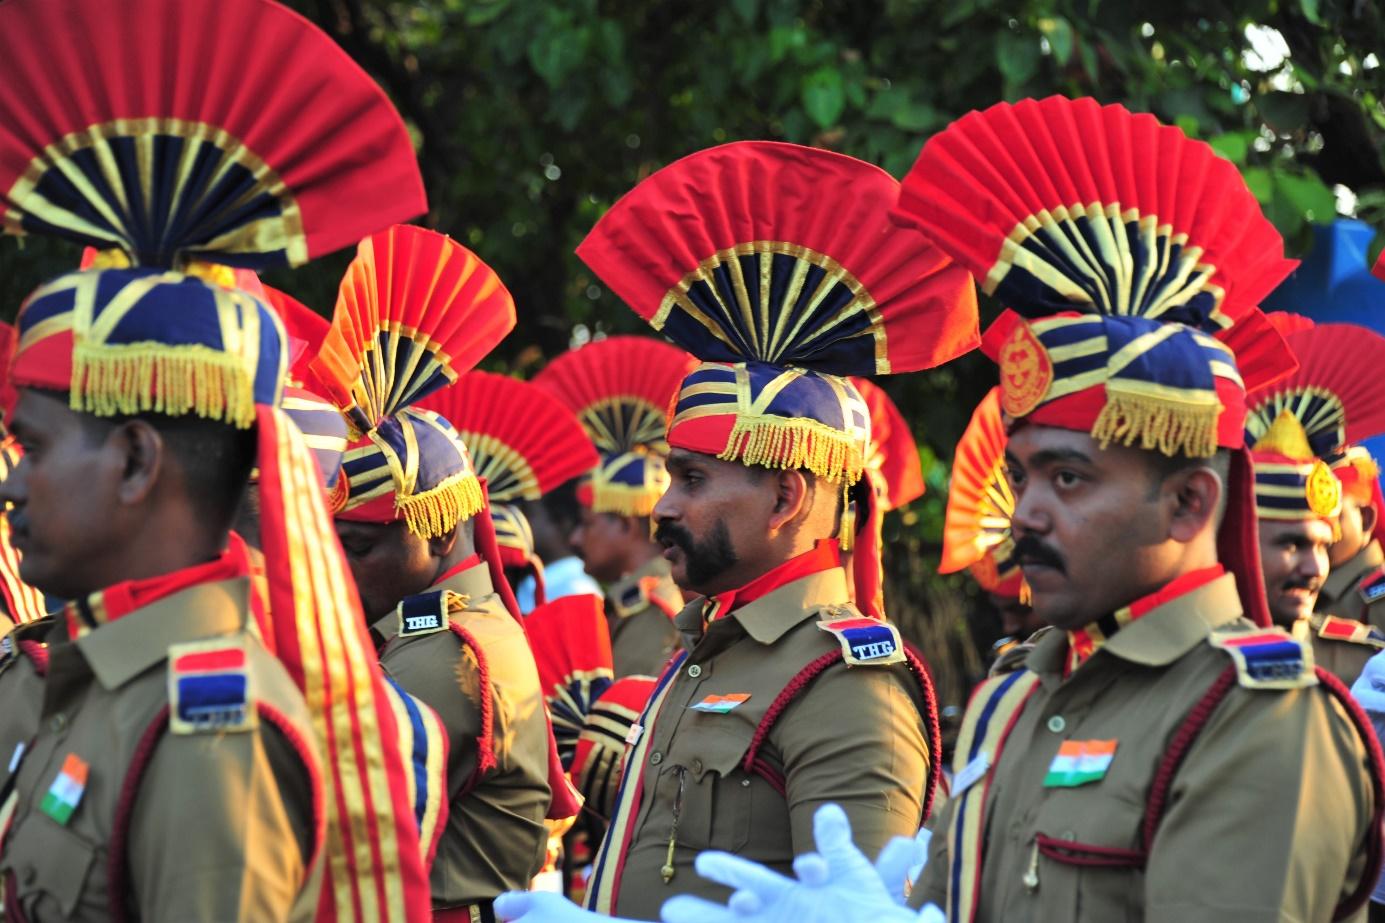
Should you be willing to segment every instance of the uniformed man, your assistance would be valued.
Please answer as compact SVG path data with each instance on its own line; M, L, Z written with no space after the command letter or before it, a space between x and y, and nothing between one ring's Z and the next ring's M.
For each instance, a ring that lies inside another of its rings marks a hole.
M525 619L525 629L532 646L559 753L565 768L570 766L577 738L592 703L613 680L611 646L600 597L593 594L570 595L547 601L542 563L522 536L529 530L518 502L539 500L546 492L586 473L597 461L596 453L575 416L549 393L531 382L474 370L461 376L456 384L424 400L420 405L440 414L455 425L480 477L486 481L497 545L508 570L523 564L536 578L536 607Z
M925 815L935 777L936 719L921 665L907 654L893 626L861 615L851 602L837 546L846 492L861 478L869 435L868 409L844 375L914 370L947 361L975 343L975 301L971 282L914 232L897 232L885 218L897 184L876 167L832 153L784 144L753 142L713 147L657 172L615 204L577 251L619 298L703 361L682 383L668 434L671 486L652 510L675 582L696 598L674 618L685 648L667 664L639 723L631 730L620 796L590 882L589 905L601 912L654 920L663 901L677 893L726 894L695 875L691 861L703 848L731 849L782 871L811 844L811 811L825 799L840 801L867 844L914 831ZM877 584L880 570L872 563L856 569L858 579ZM857 598L877 598L871 584Z
M660 546L653 541L650 514L670 482L665 465L668 408L683 378L697 363L689 354L665 342L643 337L619 336L593 342L559 356L534 379L574 412L601 458L577 488L582 513L569 537L588 574L603 584L616 676L656 675L678 644L672 617L683 606L683 597L671 578Z
M431 872L434 920L491 920L490 901L502 890L525 886L544 860L546 815L569 816L577 810L561 780L533 655L499 564L482 484L455 427L438 413L410 405L454 380L493 347L514 325L514 301L490 268L450 238L418 227L397 226L363 240L341 286L333 324L312 369L357 432L345 454L336 499L335 525L356 582L383 668L403 689L438 712L447 733L447 815Z
M19 313L20 345L10 376L20 395L11 424L25 456L0 488L26 583L71 601L46 637L46 658L27 658L43 677L36 732L4 757L4 780L16 804L0 853L6 920L353 919L352 896L381 917L415 921L427 914L421 859L404 800L403 763L360 620L301 437L278 407L286 359L284 331L269 306L234 287L234 274L206 259L256 267L301 263L425 207L404 125L379 90L319 29L270 3L141 0L116 7L92 0L20 1L0 6L0 33L25 36L24 54L0 58L0 122L29 128L0 135L0 184L6 231L55 234L105 251L93 268L64 275L37 289ZM250 592L245 548L227 532L252 466L262 473L262 527L273 613L259 610ZM284 59L188 55L246 38L286 51L300 79L284 80ZM23 720L26 697L5 698L0 739ZM263 127L291 125L311 107L313 143ZM323 676L323 647L331 642L333 676ZM379 849L358 849L368 823ZM394 195L379 197L381 176L393 177ZM329 791L359 793L339 802Z
M1379 465L1364 446L1352 444L1329 460L1332 469L1342 483L1342 511L1338 520L1338 537L1329 549L1330 570L1318 598L1318 610L1366 622L1375 628L1385 630L1385 553L1381 545L1382 525L1381 515L1385 505L1381 498Z
M938 819L930 858L910 901L940 904L951 921L1329 919L1360 910L1379 865L1378 748L1363 737L1360 712L1331 675L1314 669L1308 647L1269 625L1255 548L1252 475L1244 445L1245 389L1279 376L1293 361L1274 338L1260 339L1256 300L1289 270L1279 239L1232 165L1177 130L1117 107L1057 97L998 105L960 120L930 140L902 187L898 219L919 225L1011 308L984 337L1000 368L1002 410L1013 420L1005 457L1013 491L1015 550L1038 615L1057 629L1038 642L1022 668L981 685L962 720L950 801ZM1217 201L1216 213L1177 207L1182 202ZM1243 346L1239 358L1218 336Z
M1256 500L1262 562L1270 611L1274 623L1313 643L1316 662L1350 686L1373 654L1385 647L1385 633L1322 603L1321 594L1332 575L1328 568L1339 529L1348 544L1347 567L1370 539L1363 531L1363 507L1355 503L1347 509L1346 493L1352 492L1365 501L1369 519L1371 484L1378 484L1368 456L1348 443L1385 432L1385 390L1355 375L1358 348L1361 362L1385 361L1385 338L1349 323L1316 325L1295 315L1272 315L1299 363L1295 373L1249 395L1246 436L1256 468ZM1353 613L1362 609L1350 599L1340 598L1344 583L1338 585L1338 603ZM1350 350L1353 362L1341 361Z

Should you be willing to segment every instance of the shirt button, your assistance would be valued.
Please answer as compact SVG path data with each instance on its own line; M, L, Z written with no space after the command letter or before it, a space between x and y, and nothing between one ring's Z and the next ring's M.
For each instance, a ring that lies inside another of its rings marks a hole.
M1054 715L1048 720L1047 725L1048 730L1054 733L1062 733L1066 727L1065 719L1060 715Z
M650 765L659 765L663 760L663 754L659 751L655 751L650 758Z
M703 762L698 758L694 758L691 767L696 774L701 774L703 771Z
M66 714L61 712L54 715L50 720L50 728L53 733L58 734L62 733L67 724L67 718Z
M693 664L688 668L687 673L688 676L695 679L701 676L702 670L701 666L697 664Z

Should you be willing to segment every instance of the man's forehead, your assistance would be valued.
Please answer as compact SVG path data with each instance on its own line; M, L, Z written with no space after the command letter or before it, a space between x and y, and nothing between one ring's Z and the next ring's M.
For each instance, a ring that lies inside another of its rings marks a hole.
M1030 423L1015 429L1009 436L1006 451L1021 461L1044 454L1078 457L1095 462L1109 450L1102 450L1097 442L1087 433L1057 427L1038 425Z
M1299 520L1271 520L1262 518L1259 522L1262 541L1269 543L1288 540L1309 541L1321 544L1330 544L1333 539L1333 532L1330 524L1321 519Z
M10 423L12 428L51 431L61 427L79 425L81 415L70 408L65 394L21 387L18 391L18 399L11 414Z

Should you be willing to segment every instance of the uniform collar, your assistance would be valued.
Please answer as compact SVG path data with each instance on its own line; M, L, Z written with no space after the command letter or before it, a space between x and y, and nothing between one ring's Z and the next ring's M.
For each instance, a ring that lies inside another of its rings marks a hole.
M1161 667L1173 663L1205 641L1212 629L1233 621L1243 613L1233 574L1224 574L1192 590L1158 604L1127 624L1104 643L1101 650L1128 662L1142 666ZM1039 640L1026 661L1026 665L1041 675L1062 676L1068 648L1066 632L1049 632Z
M1323 583L1321 594L1327 601L1334 602L1347 595L1363 575L1385 563L1385 553L1378 540L1372 539L1366 546L1341 567L1332 569Z
M838 566L796 579L731 612L729 617L736 619L751 638L762 644L773 644L791 629L826 606L847 604L850 599L844 571ZM703 633L703 610L706 600L699 598L684 608L675 619L678 629L686 635L699 636Z
M247 625L250 583L246 576L202 583L169 595L84 634L73 642L100 684L108 690L117 689L165 658L171 645L244 631Z
M651 593L666 596L673 583L668 563L661 555L656 555L636 570L610 585L606 594L616 615L623 618L643 609ZM656 586L652 591L646 582L652 578Z

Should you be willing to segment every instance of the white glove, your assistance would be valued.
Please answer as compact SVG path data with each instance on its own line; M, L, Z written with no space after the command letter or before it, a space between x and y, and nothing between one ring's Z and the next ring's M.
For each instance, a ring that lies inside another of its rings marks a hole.
M1364 669L1351 688L1351 693L1367 714L1371 721L1378 739L1385 743L1385 651L1371 657ZM1385 875L1382 875L1372 896L1373 900L1385 903Z
M514 891L505 893L495 899L494 908L497 918L508 923L635 923L635 921L622 920L589 911L579 907L560 895L551 893Z
M849 923L857 920L872 923L916 923L943 919L935 908L926 909L923 916L901 905L907 870L921 860L917 841L899 837L886 846L874 867L853 843L846 813L836 804L825 804L814 815L814 835L818 852L801 855L794 860L795 880L752 862L727 853L709 851L700 854L694 862L699 875L735 889L726 907L693 896L677 896L664 903L660 916L665 923Z

